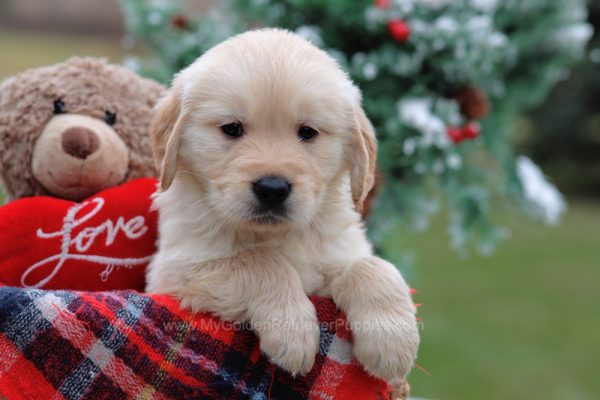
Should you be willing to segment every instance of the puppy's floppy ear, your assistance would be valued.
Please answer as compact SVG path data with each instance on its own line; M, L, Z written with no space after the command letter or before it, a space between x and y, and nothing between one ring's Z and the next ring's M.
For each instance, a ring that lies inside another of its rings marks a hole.
M177 156L181 131L183 127L183 118L181 92L177 87L173 87L170 92L157 103L150 124L150 136L153 148L156 166L160 173L161 190L166 190L171 184L175 176L177 165Z
M350 155L354 157L351 161L351 187L352 195L357 211L362 212L364 202L369 192L374 185L376 169L377 143L374 129L361 107L357 107L354 113L355 123L354 130L353 147L354 151Z

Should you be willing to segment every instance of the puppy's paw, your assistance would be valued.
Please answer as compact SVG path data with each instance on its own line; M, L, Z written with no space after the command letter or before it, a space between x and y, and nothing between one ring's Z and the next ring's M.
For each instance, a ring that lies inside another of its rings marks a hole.
M418 327L414 315L407 313L376 313L370 316L366 316L362 321L356 321L352 326L354 338L354 354L357 359L370 374L390 382L399 379L403 379L408 373L412 367L416 356L419 343Z
M287 315L280 320L261 323L263 327L256 327L260 340L260 348L267 355L271 362L294 375L304 375L310 371L314 363L319 344L320 334L316 312L313 305L307 300L307 304L303 306L304 312L296 310L289 310Z

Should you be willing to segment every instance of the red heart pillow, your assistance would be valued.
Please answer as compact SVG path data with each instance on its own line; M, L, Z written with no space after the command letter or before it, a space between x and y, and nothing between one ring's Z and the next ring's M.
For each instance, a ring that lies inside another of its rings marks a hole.
M133 289L142 291L144 287L146 266L156 249L157 231L157 213L150 210L151 202L150 195L156 191L157 183L155 179L143 178L107 189L80 203L44 196L19 199L0 207L0 282L7 285L49 289L98 290Z

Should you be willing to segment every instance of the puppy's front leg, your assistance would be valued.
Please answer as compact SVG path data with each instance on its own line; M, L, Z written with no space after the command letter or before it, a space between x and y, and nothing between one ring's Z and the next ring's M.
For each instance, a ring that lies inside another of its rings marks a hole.
M335 302L346 314L354 335L354 353L357 359L371 374L389 381L405 377L412 366L418 349L419 338L415 315L416 310L409 293L409 288L400 274L393 265L377 257L372 256L361 259L333 279L331 283L331 290Z
M299 275L284 257L267 249L254 249L225 260L212 261L200 268L207 273L198 275L193 281L186 285L185 293L179 293L183 304L189 306L195 311L209 311L227 319L248 321L259 337L261 350L267 355L272 362L293 374L304 374L311 370L318 349L320 332L315 308L304 292Z
M301 281L297 272L284 257L271 254L269 262L264 265L263 277L257 278L252 271L248 271L253 280L261 280L255 284L249 284L255 289L247 288L253 292L248 299L248 320L253 323L253 327L260 339L261 350L268 355L271 361L294 375L307 373L312 368L318 348L320 334L316 311L303 289Z

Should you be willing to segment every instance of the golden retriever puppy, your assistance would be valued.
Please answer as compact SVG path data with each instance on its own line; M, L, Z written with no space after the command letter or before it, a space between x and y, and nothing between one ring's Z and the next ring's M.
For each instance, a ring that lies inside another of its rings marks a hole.
M298 36L282 30L264 29L238 35L214 47L175 77L169 94L158 103L151 126L151 135L161 174L161 190L154 200L159 212L160 245L147 273L147 291L175 295L185 307L216 314L224 319L249 322L259 337L261 350L276 364L295 375L310 371L318 348L320 332L315 309L306 294L329 295L346 314L354 336L354 354L370 374L389 380L405 376L414 362L419 341L415 312L408 286L393 265L373 255L358 213L375 177L376 143L373 128L362 110L360 92L331 57Z

